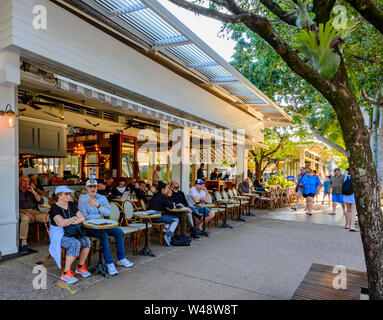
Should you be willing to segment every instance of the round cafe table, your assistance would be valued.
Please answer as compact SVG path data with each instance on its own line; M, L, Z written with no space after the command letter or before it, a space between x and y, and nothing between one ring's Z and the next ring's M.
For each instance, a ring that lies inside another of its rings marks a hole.
M203 215L203 229L201 233L202 235L209 236L206 230L206 208L214 208L215 206L215 204L211 203L200 202L195 204L195 207L204 208Z
M225 209L224 220L223 224L218 227L221 228L234 228L231 225L227 224L226 220L227 218L227 206L228 204L232 204L236 203L235 201L228 199L222 199L217 201L217 203L220 205L225 205Z
M256 215L250 212L251 197L255 196L255 193L242 193L241 195L248 197L250 202L249 205L249 209L247 214L244 215L248 216L256 216Z
M104 263L103 262L103 244L104 230L114 228L119 226L118 222L113 220L107 219L93 219L83 222L83 224L84 228L93 229L99 230L100 237L99 252L99 258L97 266L94 267L90 269L91 272L95 272L95 275L99 273L104 276L104 279L108 277L107 269Z
M148 238L148 221L149 219L153 219L161 217L162 213L156 213L145 211L138 211L134 213L134 216L138 217L141 219L145 220L145 226L146 224L145 233L145 243L144 248L141 249L137 251L134 255L147 255L152 257L156 257L155 256L152 252L149 247Z
M243 214L242 209L242 200L246 200L249 198L245 196L233 196L233 199L238 199L240 202L240 206L239 215L235 220L235 221L239 221L246 222L246 220L241 217L241 214Z

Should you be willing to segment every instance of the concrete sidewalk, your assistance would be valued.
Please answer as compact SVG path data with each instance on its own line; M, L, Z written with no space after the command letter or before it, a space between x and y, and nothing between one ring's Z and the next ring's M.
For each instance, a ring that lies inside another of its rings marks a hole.
M127 257L136 263L135 267L125 270L119 267L120 274L105 280L99 275L84 279L80 279L78 283L69 287L59 285L59 272L52 260L48 266L48 290L34 290L31 285L33 277L32 268L39 257L35 254L0 265L0 298L6 299L139 299L290 299L296 289L313 262L331 265L343 265L350 269L365 270L363 251L359 233L347 232L341 223L325 224L309 221L297 222L287 218L298 214L289 208L285 208L270 212L263 210L254 211L258 217L246 217L247 223L227 221L236 228L230 229L209 228L210 237L192 242L190 247L161 247L153 240L152 250L158 257ZM316 212L318 220L321 214L325 220L327 213ZM341 210L335 218L341 221L342 215Z

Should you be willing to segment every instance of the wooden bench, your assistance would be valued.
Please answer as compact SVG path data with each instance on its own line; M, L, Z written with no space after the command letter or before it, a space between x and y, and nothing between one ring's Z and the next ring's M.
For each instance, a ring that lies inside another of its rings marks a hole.
M334 277L336 277L339 273L333 273L334 266L323 265L314 263L312 265L292 297L291 300L360 300L361 292L366 293L366 289L368 285L366 272L347 269L347 289L334 289L333 284Z

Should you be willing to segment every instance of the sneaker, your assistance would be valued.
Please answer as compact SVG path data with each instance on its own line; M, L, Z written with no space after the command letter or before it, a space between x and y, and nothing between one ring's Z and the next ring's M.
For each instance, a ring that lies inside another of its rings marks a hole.
M135 264L131 262L127 259L125 258L121 260L119 260L117 261L117 265L126 267L127 268L133 267L134 265Z
M359 232L359 230L357 229L350 229L349 232Z
M164 230L165 235L169 235L167 236L172 237L174 236L174 232L173 232L170 230L166 228Z
M70 270L62 274L61 279L63 281L69 284L77 283L78 279L74 277L73 272Z
M199 239L200 237L195 233L191 232L190 235L191 238L195 239Z
M298 208L292 207L291 208L291 209L296 211L297 209Z
M21 249L20 248L20 253L23 254L28 254L29 253L29 249L28 249L27 245L23 245Z
M330 212L329 215L336 215L336 213L332 212Z
M198 229L193 226L194 227L190 228L190 233L192 233L196 235L201 235L202 233L202 231Z
M84 278L90 277L91 275L91 274L86 268L84 264L81 268L76 267L75 274L79 274L80 275Z
M118 272L116 268L115 267L114 263L111 263L106 265L108 270L109 275L114 275L118 274Z
M167 246L170 247L171 245L171 237L170 237L166 234L164 234L164 239Z

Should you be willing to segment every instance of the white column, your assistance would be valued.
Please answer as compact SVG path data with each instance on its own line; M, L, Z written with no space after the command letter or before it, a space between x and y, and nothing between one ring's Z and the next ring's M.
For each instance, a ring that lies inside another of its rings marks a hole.
M172 135L171 140L173 143L171 151L172 176L172 180L179 181L181 190L187 195L189 192L189 186L190 180L189 176L190 168L190 130L187 128L182 128L174 126L172 131Z
M236 137L237 147L237 166L236 179L237 183L241 183L244 179L248 177L248 148L246 147L245 140L244 130L239 129L238 128Z
M14 128L9 128L4 117L0 117L0 204L0 250L3 255L11 254L18 252L18 211L19 209L18 198L18 120ZM13 111L17 113L17 87L20 83L19 55L8 51L0 51L0 110L4 110L7 104L11 105Z

